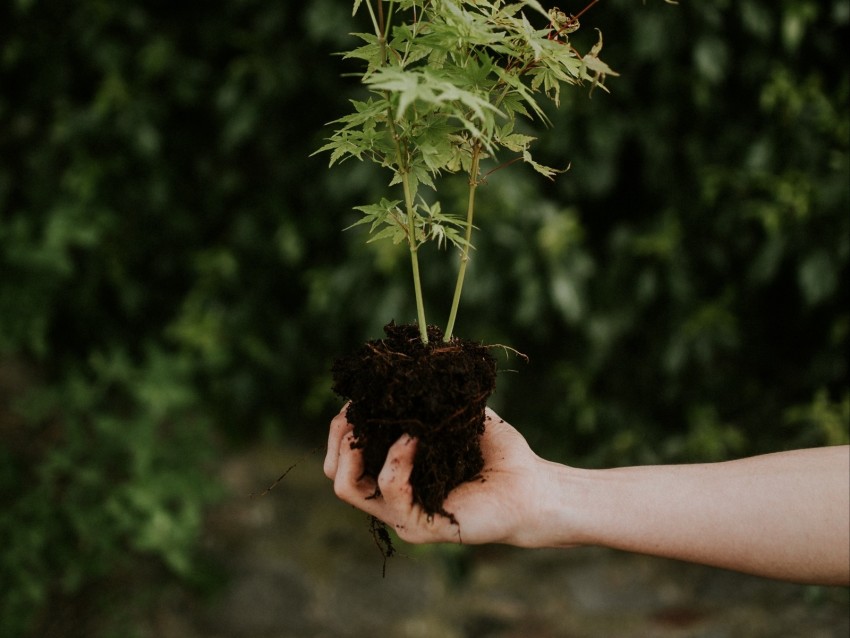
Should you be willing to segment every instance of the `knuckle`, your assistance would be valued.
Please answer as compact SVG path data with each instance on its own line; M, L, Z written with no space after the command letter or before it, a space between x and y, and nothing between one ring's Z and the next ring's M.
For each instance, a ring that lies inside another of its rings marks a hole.
M334 493L339 499L349 503L354 500L354 494L356 491L349 483L339 480L335 480L333 485Z
M334 495L343 500L345 500L345 496L348 491L347 486L340 481L336 480L333 484Z
M378 486L385 498L397 502L410 504L412 497L412 488L409 482L401 479L394 466L391 465L382 471L377 480Z

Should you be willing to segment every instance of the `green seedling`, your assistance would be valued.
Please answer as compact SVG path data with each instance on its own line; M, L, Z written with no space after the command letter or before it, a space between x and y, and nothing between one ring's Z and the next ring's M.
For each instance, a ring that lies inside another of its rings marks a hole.
M556 9L548 11L536 0L353 0L353 16L365 6L373 30L355 34L361 43L343 57L360 61L359 79L368 90L367 99L351 101L352 111L332 123L336 129L317 152L330 152L330 165L351 158L373 162L391 171L390 187L400 189L400 196L357 207L363 216L355 225L368 225L372 241L386 238L409 247L419 330L422 341L427 343L426 316L420 276L419 249L424 243L451 244L461 252L450 312L443 332L446 342L452 338L472 245L477 191L487 175L521 160L549 179L563 171L536 163L529 150L535 138L516 129L518 117L550 123L539 101L542 96L558 105L562 87L573 84L604 88L605 77L616 74L598 57L603 45L601 33L589 52L581 55L570 42L569 35L579 28L578 18ZM445 212L439 200L440 177L459 173L467 174L468 186L466 212Z

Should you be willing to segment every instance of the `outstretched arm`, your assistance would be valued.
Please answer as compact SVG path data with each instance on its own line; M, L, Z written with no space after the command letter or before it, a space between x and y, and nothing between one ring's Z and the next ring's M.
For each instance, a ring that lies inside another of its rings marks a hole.
M391 525L403 540L416 543L432 542L503 543L528 547L562 547L597 545L710 565L795 582L850 585L850 447L842 446L785 452L720 463L634 467L600 470L584 470L546 461L535 455L514 428L488 409L486 430L481 442L486 464L481 479L464 483L450 493L443 507L454 515L457 525L441 515L429 517L413 502L409 479L417 442L404 436L391 448L378 481L363 476L361 451L351 449L351 428L342 411L332 423L324 472L334 481L336 495ZM381 496L372 499L378 486Z
M576 494L569 506L581 534L577 541L716 566L796 582L850 585L850 450L844 446L777 453L721 463L638 467L566 474L558 481ZM558 500L567 500L565 494L556 492Z

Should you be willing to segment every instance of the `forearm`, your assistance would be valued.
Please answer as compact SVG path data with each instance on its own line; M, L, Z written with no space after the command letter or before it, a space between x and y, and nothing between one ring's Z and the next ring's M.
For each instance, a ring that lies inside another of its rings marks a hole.
M590 471L551 468L552 481L558 484L545 508L552 526L540 525L542 545L596 545L695 562L786 580L847 585L850 579L850 448L844 446L773 454L722 463L669 466L652 466ZM570 530L564 537L548 533L558 529Z

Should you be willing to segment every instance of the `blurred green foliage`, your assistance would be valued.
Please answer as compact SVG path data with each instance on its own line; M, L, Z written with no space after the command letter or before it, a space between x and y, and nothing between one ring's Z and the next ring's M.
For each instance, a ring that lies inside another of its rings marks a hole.
M208 2L201 6L131 0L75 2L16 0L0 7L0 588L2 635L49 635L58 608L154 563L178 577L192 577L204 510L218 492L211 464L226 447L269 436L321 443L338 400L329 391L329 362L379 332L388 320L411 321L415 315L405 254L391 244L365 246L365 232L340 230L358 219L351 207L387 195L386 176L354 161L328 172L325 157L310 157L356 90L335 52L349 47L354 24L348 0ZM606 59L621 75L608 83L611 94L573 92L551 116L555 128L537 131L539 161L572 169L551 184L520 165L493 174L480 192L479 232L456 331L463 336L515 347L531 360L505 359L494 406L527 435L542 455L588 465L715 459L788 447L847 442L850 410L847 370L850 227L850 65L844 48L850 15L846 0L743 0L699 6L605 0L586 14L573 40L604 34ZM447 314L455 268L424 253L424 285L437 317ZM104 628L74 621L78 630L95 636Z

